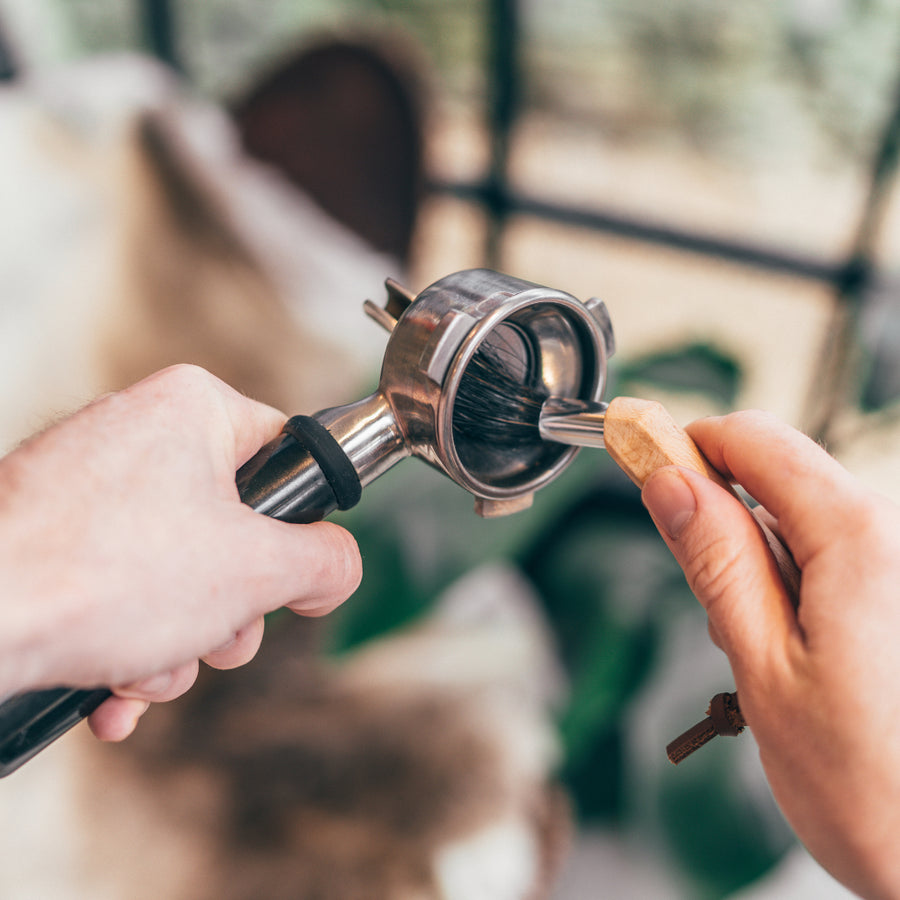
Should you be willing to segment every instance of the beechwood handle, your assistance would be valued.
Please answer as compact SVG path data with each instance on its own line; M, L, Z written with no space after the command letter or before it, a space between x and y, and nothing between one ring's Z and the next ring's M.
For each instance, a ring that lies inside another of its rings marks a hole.
M732 486L706 459L692 439L674 420L659 402L627 397L617 397L610 402L604 416L604 445L611 457L638 487L642 487L651 474L661 467L673 465L693 470L709 478L744 503ZM796 607L798 601L800 581L800 573L789 551L770 528L754 513L755 518L766 540L782 578Z

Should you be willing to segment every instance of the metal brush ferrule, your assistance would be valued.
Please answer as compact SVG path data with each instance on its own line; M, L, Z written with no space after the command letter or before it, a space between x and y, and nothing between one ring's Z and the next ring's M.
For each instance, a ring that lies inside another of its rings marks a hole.
M551 397L544 402L539 417L539 432L544 439L574 446L604 448L604 433L605 415L609 404L597 401L584 401L565 398Z

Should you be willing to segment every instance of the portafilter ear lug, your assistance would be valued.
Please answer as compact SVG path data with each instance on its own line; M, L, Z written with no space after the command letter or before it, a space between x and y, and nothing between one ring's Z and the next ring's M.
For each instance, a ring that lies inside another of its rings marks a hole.
M584 302L585 307L588 309L596 321L603 335L607 358L613 356L616 350L614 332L611 319L608 309L604 301L596 297L592 297Z
M394 279L389 277L385 281L385 287L387 291L388 297L385 309L393 316L398 319L406 309L416 298L416 294L412 291L404 286Z
M389 333L393 332L398 320L385 309L379 306L369 299L364 301L363 306L365 313L385 330Z
M510 499L498 500L479 497L475 497L475 512L483 518L497 518L523 511L531 507L533 502L534 494L529 493Z
M416 299L416 294L392 278L386 278L385 285L388 295L385 307L380 307L371 300L366 300L363 305L365 313L380 325L388 332L392 332L402 314L411 303Z

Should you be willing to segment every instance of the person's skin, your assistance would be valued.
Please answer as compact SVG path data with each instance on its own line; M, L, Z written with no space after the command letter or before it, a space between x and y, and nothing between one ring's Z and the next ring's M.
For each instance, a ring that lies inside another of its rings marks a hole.
M697 421L687 429L711 463L730 480L741 485L767 509L802 572L798 609L794 608L752 515L733 497L701 475L669 467L654 473L644 485L642 499L708 615L711 635L728 656L747 723L756 738L765 772L781 809L811 854L840 881L867 898L900 898L900 625L900 507L868 490L811 440L765 413L745 412Z
M194 683L200 658L217 669L243 665L255 655L262 637L264 614L284 605L309 617L327 613L356 590L362 573L354 538L336 524L290 525L262 516L239 501L234 473L255 451L280 431L285 415L245 397L200 368L179 365L162 371L121 392L105 396L28 441L0 461L0 698L16 691L54 685L113 686L115 694L90 717L91 728L100 739L120 740L129 734L149 702L174 699Z

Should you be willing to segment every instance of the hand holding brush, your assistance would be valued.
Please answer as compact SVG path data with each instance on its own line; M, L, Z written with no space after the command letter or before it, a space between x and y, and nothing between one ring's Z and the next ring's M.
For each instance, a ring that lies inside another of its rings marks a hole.
M725 478L708 461L688 434L680 428L659 402L619 396L609 403L590 403L551 398L543 404L539 421L540 432L545 438L583 446L604 447L617 464L639 488L643 488L653 474L666 467L676 467L693 472L713 482L752 512ZM735 693L721 693L712 699L706 718L671 742L666 749L670 761L677 764L717 735L735 736L741 733L746 723ZM800 581L799 572L791 555L761 516L754 516L792 601L796 607ZM681 526L676 514L675 528Z
M862 485L812 440L763 412L742 412L696 422L687 429L709 463L729 481L740 484L768 510L802 574L799 593L789 591L753 517L725 491L690 469L663 467L645 481L642 498L708 615L712 637L729 657L744 714L759 746L761 761L778 804L808 850L838 879L865 898L900 897L900 859L895 848L900 822L896 798L900 785L900 658L895 650L900 629L900 508Z
M540 432L544 438L582 446L605 448L615 462L638 487L642 488L653 473L666 466L676 466L693 471L709 479L740 501L744 503L730 483L708 461L686 431L680 428L661 404L655 401L626 397L617 397L607 404L564 400L551 398L543 404L539 421ZM757 523L765 538L787 588L796 599L799 589L799 572L789 552L760 514Z
M541 416L542 431L580 443L604 447L642 491L643 501L706 611L713 640L728 656L740 694L720 694L711 702L710 717L670 745L670 753L693 749L714 733L737 733L745 717L756 738L765 772L779 806L811 854L838 879L865 898L900 897L900 858L895 850L900 818L895 798L900 785L900 667L895 648L900 629L900 508L856 482L835 460L809 439L763 412L745 412L699 420L683 432L658 403L617 397L607 406L546 401ZM737 482L765 505L752 514L731 487ZM793 556L767 524L774 523Z

